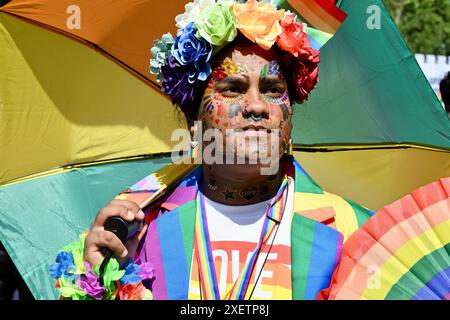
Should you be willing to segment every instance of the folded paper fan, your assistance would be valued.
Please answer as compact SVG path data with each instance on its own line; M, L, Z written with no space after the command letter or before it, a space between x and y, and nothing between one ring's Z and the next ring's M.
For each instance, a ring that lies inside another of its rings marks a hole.
M379 300L383 299L394 300L450 300L450 177L434 182L415 191L381 210L370 219L356 232L345 243L339 268L334 273L330 287L319 294L318 299L364 299Z

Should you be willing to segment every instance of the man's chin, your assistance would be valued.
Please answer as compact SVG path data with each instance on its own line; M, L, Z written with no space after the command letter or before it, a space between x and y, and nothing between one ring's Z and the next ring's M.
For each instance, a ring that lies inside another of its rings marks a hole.
M262 165L266 164L275 159L279 159L279 158L278 154L273 154L273 156L271 152L260 151L262 150L247 151L243 152L239 150L236 150L236 155L237 163L258 164Z
M260 170L261 175L271 175L275 174L278 170L281 157L279 153L270 153L268 154L262 153L256 150L252 152L246 150L244 151L235 149L234 151L226 155L217 155L213 163L209 162L203 162L206 164L211 164L229 166L233 166L238 170L238 168L246 169L247 170L253 168Z

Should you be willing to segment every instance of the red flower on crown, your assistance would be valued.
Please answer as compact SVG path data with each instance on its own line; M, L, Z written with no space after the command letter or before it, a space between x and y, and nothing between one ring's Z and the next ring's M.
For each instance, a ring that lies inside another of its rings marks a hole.
M222 80L228 76L223 67L221 66L214 69L211 76L213 80L217 81L221 81Z
M304 25L301 23L295 22L295 15L291 13L286 13L281 19L281 26L283 31L279 36L276 43L282 50L290 53L296 57L310 56L313 50L310 45L310 42L308 37L304 30Z

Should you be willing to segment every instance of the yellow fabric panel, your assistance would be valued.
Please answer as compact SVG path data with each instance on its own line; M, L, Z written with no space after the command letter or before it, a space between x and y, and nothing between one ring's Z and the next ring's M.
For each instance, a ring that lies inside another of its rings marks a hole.
M333 208L335 214L336 229L343 234L344 240L345 242L351 234L358 229L358 223L351 205L346 202L345 200L338 196L324 191L324 194L319 194L303 193L299 192L294 194L294 212L300 212L304 210L311 210L329 207Z
M122 68L94 50L72 39L24 21L4 13L0 13L0 148L1 152L0 183L67 164L78 163L170 151L169 143L172 131L182 125L169 101Z
M406 149L390 149L356 150L325 152L294 152L295 156L306 171L323 189L353 201L372 210L376 211L420 187L432 182L440 178L450 176L450 153L412 148Z

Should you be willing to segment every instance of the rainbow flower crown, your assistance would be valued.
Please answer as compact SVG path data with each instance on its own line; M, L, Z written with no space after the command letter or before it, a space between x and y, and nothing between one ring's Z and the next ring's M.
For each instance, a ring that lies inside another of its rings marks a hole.
M298 17L292 12L277 8L269 3L250 0L244 3L232 0L195 0L185 6L186 12L177 16L175 20L178 30L175 38L169 33L164 34L161 39L155 40L151 52L153 56L150 63L150 72L156 75L158 81L162 83L162 91L171 98L173 105L179 105L183 109L189 107L195 99L196 88L210 76L212 72L210 61L213 55L236 38L239 32L262 48L268 50L276 45L281 51L281 61L290 74L287 80L295 91L294 98L296 102L301 103L308 98L308 94L315 86L318 80L319 51L312 48L306 32L307 25L299 21ZM230 70L226 67L218 69L225 70Z

